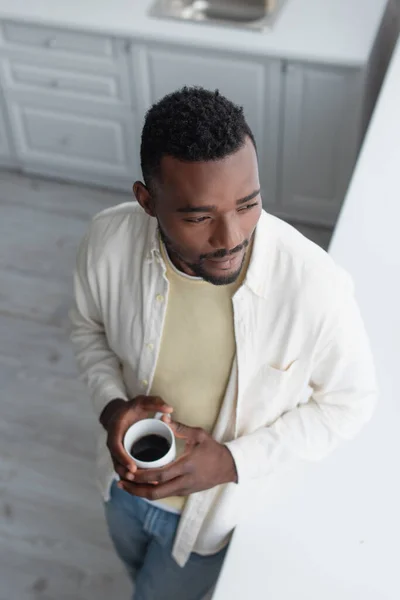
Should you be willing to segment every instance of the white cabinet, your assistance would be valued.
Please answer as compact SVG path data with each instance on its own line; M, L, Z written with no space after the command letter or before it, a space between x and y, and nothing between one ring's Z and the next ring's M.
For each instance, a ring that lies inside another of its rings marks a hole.
M41 164L44 169L57 169L77 176L82 173L107 180L107 176L129 180L132 174L133 151L132 141L135 137L131 121L123 116L119 118L115 117L96 116L69 112L67 108L63 111L56 109L37 106L28 102L10 102L10 115L17 153L23 166L28 170L39 170Z
M263 203L267 210L283 218L331 225L335 223L356 159L364 127L374 100L373 86L377 91L395 34L378 25L382 15L375 17L375 40L366 59L354 62L346 59L346 50L338 63L328 61L322 51L306 54L308 62L301 63L299 53L292 52L286 43L267 52L260 46L261 34L237 31L238 36L248 39L247 51L240 52L225 28L214 31L222 37L218 45L196 47L195 41L183 36L161 36L160 31L152 37L134 33L131 39L75 28L7 21L0 22L0 88L3 92L6 123L0 109L0 163L14 160L26 171L128 190L134 179L141 177L139 155L141 131L146 110L163 96L185 86L199 85L211 90L217 90L242 107L257 142ZM382 59L382 38L387 39L387 59ZM173 26L165 21L165 28Z
M124 40L118 40L111 37L18 23L5 22L2 26L0 69L0 78L4 87L9 123L19 164L26 171L128 190L139 171L138 142L139 134L136 130L136 108L131 88L129 60L129 48Z
M45 92L55 105L68 103L69 107L76 105L78 109L85 105L90 113L94 107L116 108L116 113L130 105L130 93L127 76L120 72L101 72L84 69L81 65L67 68L60 65L36 60L31 56L25 56L18 59L6 58L1 61L4 82L9 94L21 97L25 95L41 97L39 96Z
M83 32L79 32L51 27L46 27L27 23L11 22L4 22L2 29L2 37L3 43L6 48L17 50L19 48L29 49L33 53L43 50L48 50L54 54L68 56L101 59L110 59L113 55L113 40L108 36L104 36Z
M281 194L278 200L277 213L284 217L323 223L330 225L336 221L354 166L359 145L362 114L362 80L360 72L349 69L337 69L326 66L301 65L289 64L285 73L285 87L283 109L283 115L281 179Z

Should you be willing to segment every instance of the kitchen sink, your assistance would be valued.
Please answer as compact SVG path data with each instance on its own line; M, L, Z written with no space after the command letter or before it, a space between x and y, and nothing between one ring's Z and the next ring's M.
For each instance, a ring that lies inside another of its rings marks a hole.
M209 24L217 24L259 30L272 26L281 7L286 0L156 0L150 10L150 15L154 17Z

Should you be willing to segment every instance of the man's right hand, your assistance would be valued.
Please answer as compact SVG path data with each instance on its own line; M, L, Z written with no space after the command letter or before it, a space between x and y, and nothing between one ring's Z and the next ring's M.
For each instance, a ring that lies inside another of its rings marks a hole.
M173 408L165 403L161 398L154 396L138 396L130 401L125 401L120 399L116 399L110 402L104 410L100 418L101 423L107 432L107 446L110 452L116 472L120 478L130 481L134 481L134 474L137 469L135 462L132 458L126 451L123 445L124 436L131 425L145 418L149 417L151 413L162 412L167 416L173 412Z

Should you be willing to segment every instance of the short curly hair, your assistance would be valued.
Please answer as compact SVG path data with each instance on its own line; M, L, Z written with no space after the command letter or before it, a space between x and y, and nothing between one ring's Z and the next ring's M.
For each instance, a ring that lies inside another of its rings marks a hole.
M213 92L200 87L185 87L164 97L150 108L146 115L141 142L141 164L145 185L152 189L152 184L160 175L161 158L168 155L186 162L211 161L221 159L237 151L244 146L247 136L251 139L256 149L256 143L252 132L246 121L242 107L236 105L225 97L217 90Z

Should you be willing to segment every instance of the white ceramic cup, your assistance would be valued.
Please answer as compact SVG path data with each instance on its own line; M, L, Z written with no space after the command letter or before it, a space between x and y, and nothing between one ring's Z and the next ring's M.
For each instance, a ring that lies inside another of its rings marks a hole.
M138 468L144 469L159 468L167 465L175 460L176 456L176 447L175 438L172 430L167 424L162 421L158 413L155 418L141 420L132 425L125 434L124 441L124 447L127 452L133 459ZM154 434L161 436L167 440L170 445L169 451L164 456L157 460L149 462L141 461L134 457L130 451L134 443L145 436Z

